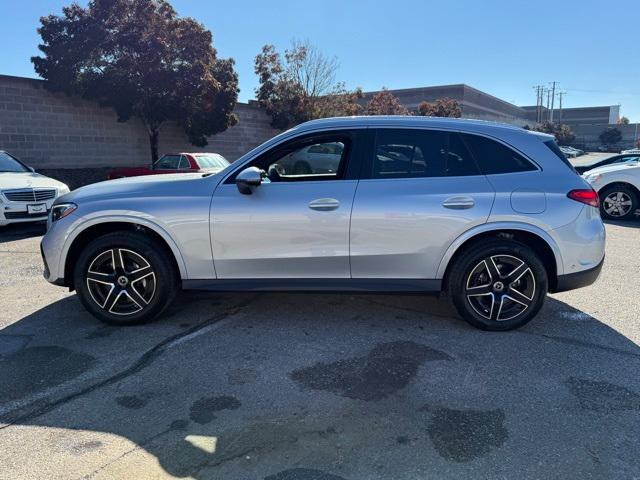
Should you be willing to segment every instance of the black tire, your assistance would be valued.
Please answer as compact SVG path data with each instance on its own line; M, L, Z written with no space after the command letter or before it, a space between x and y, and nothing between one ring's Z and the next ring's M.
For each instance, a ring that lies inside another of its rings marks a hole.
M299 161L294 164L293 170L293 174L298 175L300 175L311 174L312 172L311 166L305 161Z
M473 326L483 330L494 331L505 331L518 328L530 321L538 313L544 302L548 287L547 272L542 262L532 249L522 243L507 239L489 239L471 244L455 258L447 274L446 289L456 309L463 319Z
M635 190L627 185L622 184L620 185L614 185L606 187L600 191L600 207L601 215L604 219L615 220L628 220L634 218L639 202L638 196ZM616 205L618 198L621 203Z
M74 268L74 284L81 302L90 313L103 322L116 325L135 325L153 320L173 301L178 289L178 275L172 262L167 260L172 253L142 232L123 232L106 234L90 242L81 253Z

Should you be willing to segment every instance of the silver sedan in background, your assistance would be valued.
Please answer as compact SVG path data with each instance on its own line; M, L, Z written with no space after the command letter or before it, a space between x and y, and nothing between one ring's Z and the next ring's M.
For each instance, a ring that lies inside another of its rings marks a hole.
M409 117L356 117L318 120L302 124L262 144L216 175L190 174L138 177L94 184L61 197L53 206L48 231L41 243L48 281L75 289L86 309L107 323L134 324L154 318L164 310L180 288L221 291L330 291L412 293L447 292L462 317L474 326L488 330L509 330L525 324L539 311L548 291L561 291L588 285L597 279L604 258L605 230L599 214L597 193L574 171L551 136L506 125L468 120ZM315 151L318 155L298 169L286 167L292 158L299 162Z

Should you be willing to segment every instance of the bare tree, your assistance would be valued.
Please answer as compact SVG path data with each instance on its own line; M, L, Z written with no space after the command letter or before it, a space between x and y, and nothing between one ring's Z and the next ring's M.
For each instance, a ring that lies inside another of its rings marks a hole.
M291 47L284 52L284 63L273 45L265 45L255 60L255 71L260 80L260 87L255 91L260 104L272 118L271 124L276 128L284 129L296 124L312 119L330 116L355 115L361 110L357 100L362 97L361 90L348 91L343 83L335 81L339 63L335 57L328 57L307 41L293 41Z

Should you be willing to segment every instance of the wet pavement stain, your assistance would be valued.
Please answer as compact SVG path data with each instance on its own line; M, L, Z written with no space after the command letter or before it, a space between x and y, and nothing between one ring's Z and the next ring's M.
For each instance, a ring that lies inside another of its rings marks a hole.
M582 409L598 412L605 413L624 411L640 410L640 396L639 394L624 387L604 381L595 381L574 377L570 377L564 382L568 387L570 392L576 397Z
M319 470L303 468L296 468L282 471L276 474L265 477L264 480L346 480L342 477L338 476Z
M296 370L289 374L292 379L310 389L328 391L348 398L367 401L375 401L385 398L403 388L415 377L420 366L428 361L451 360L449 356L445 353L420 344L409 341L397 341L377 345L365 356L341 360L331 363L319 363L313 366Z
M96 359L89 355L77 352L58 346L39 346L25 348L0 359L0 403L12 401L29 396L78 377L96 364Z
M148 402L148 398L140 396L132 395L130 396L121 396L116 398L116 402L121 406L128 409L140 409L144 407Z
M502 410L481 411L475 410L456 410L444 408L433 409L433 417L427 429L428 433L437 452L447 460L455 462L467 462L486 455L493 449L502 446L508 437L508 432L503 424L505 416Z
M118 328L110 326L103 326L97 328L90 332L84 337L89 340L108 337L117 331L118 331Z
M101 448L104 444L100 441L89 441L76 444L71 448L71 452L76 455L81 455L95 451Z
M190 416L191 420L199 424L205 424L210 422L217 417L213 413L224 410L236 410L241 406L241 402L233 396L217 396L215 397L204 397L194 402L190 409Z

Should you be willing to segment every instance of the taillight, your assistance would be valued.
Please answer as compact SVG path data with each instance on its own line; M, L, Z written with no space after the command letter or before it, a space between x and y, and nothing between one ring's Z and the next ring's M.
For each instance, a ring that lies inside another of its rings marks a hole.
M599 197L596 191L592 189L577 189L570 191L566 196L571 199L594 207L599 208L600 204Z

